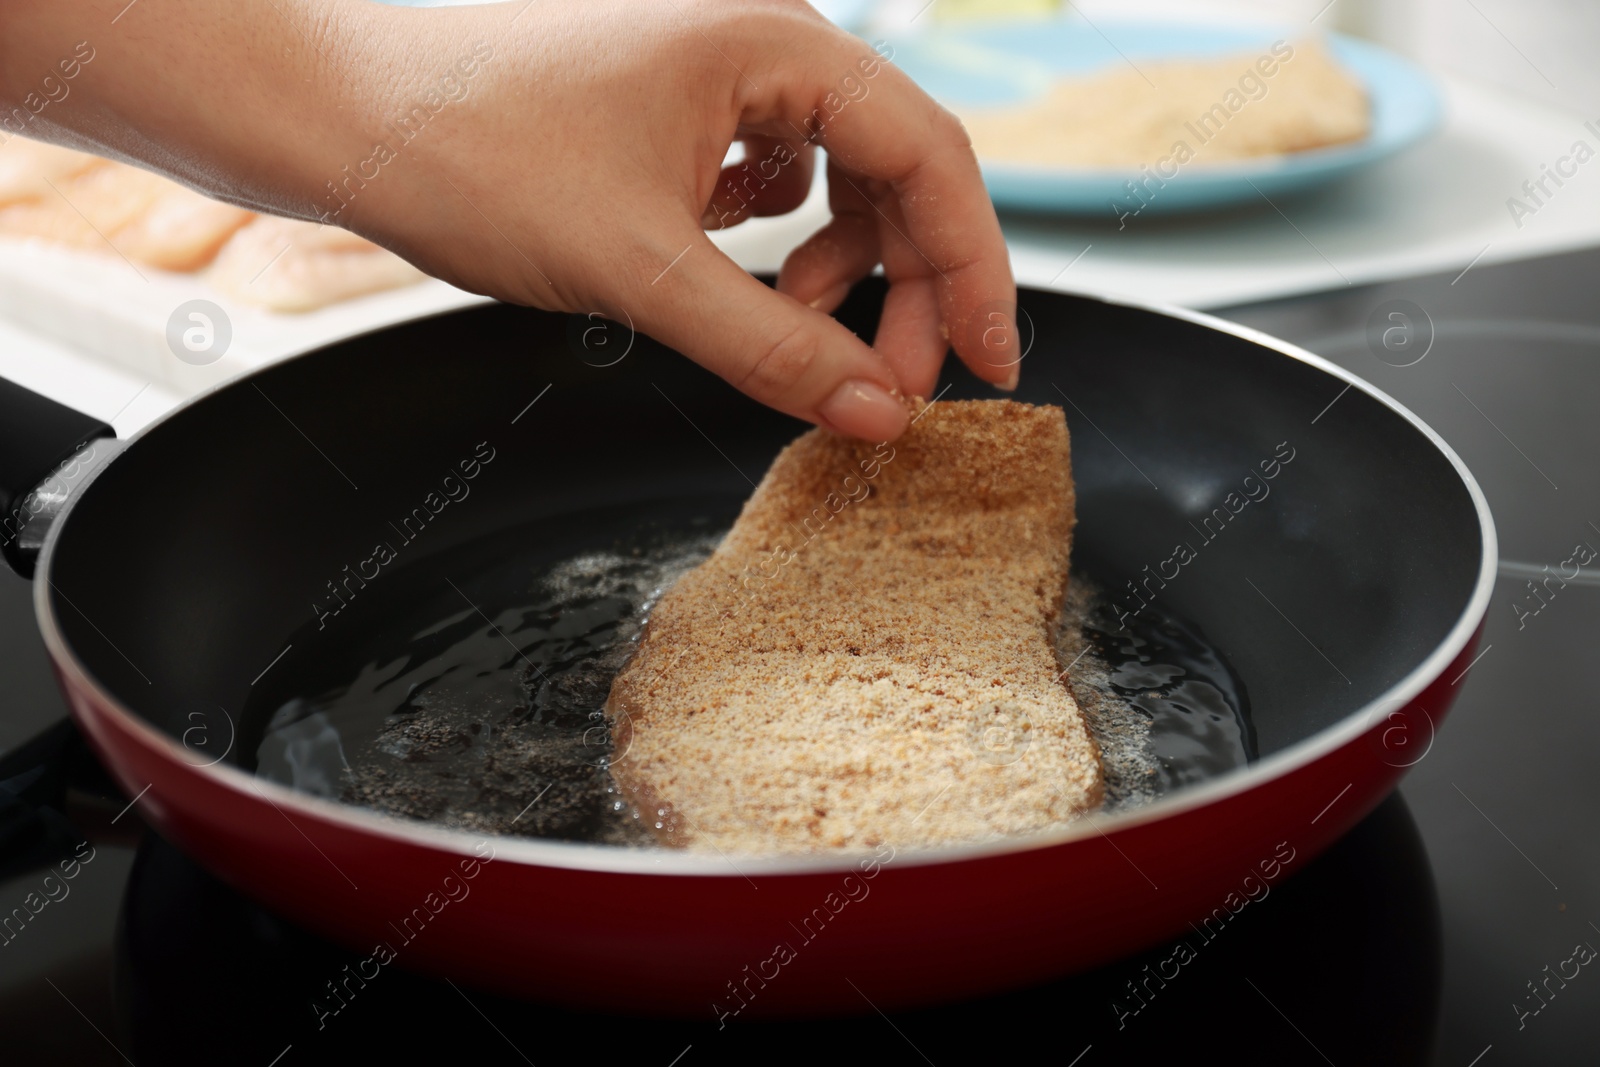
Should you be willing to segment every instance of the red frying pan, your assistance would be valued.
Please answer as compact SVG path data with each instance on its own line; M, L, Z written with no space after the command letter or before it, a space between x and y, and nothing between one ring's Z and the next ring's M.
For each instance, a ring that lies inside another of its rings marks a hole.
M1374 807L1426 750L1473 656L1497 561L1493 523L1475 480L1442 440L1397 403L1327 362L1284 343L1201 315L1024 290L1031 344L1018 399L1064 405L1073 434L1079 516L1074 567L1111 592L1158 570L1261 461L1293 452L1270 488L1159 588L1160 609L1200 626L1247 693L1256 751L1248 765L1176 788L1153 802L1020 839L931 850L769 857L720 855L472 833L389 816L255 775L258 686L294 687L372 621L353 602L344 618L328 617L332 580L371 557L377 533L482 446L495 457L374 582L400 587L438 560L506 536L565 544L598 507L647 520L688 500L739 501L778 448L802 429L645 338L610 338L622 358L589 359L592 321L496 305L397 326L290 360L192 401L117 448L94 423L13 390L3 439L7 556L26 569L39 545L35 585L40 625L74 716L105 765L153 826L224 878L293 920L389 963L544 1001L662 1013L791 1014L908 1006L1017 986L1102 963L1189 929L1213 930L1306 863ZM865 282L840 314L866 334L882 301L882 282ZM88 439L95 454L52 480L54 497L24 494ZM947 396L981 395L964 377Z

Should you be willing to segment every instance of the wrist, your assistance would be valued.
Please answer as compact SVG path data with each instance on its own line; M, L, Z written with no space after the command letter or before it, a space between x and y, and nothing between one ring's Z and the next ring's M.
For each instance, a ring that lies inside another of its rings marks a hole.
M506 209L488 204L506 181L497 161L525 146L505 144L507 107L532 107L525 85L535 80L537 10L519 19L517 4L421 9L390 7L360 26L369 37L357 91L361 99L339 137L343 153L328 159L306 184L316 220L347 228L397 253L429 273L481 292L500 275L484 267L494 256L465 236L507 242L502 228L511 226Z
M325 223L356 229L386 242L400 237L403 219L436 210L438 197L449 191L450 165L459 150L458 135L501 53L480 20L447 10L384 9L391 18L364 16L359 29L368 34L362 73L347 90L357 98L333 119L326 141L337 148L321 154L320 170L303 177L314 216ZM372 35L380 35L380 47L372 47Z
M239 115L213 109L205 139L211 158L223 160L231 172L213 193L227 199L252 201L244 206L344 226L349 212L341 210L332 190L369 155L385 113L391 85L404 80L405 42L397 16L407 11L364 0L335 0L294 4L265 0L245 6L260 12L251 16L280 31L273 41L280 56L254 73L264 83L239 101Z

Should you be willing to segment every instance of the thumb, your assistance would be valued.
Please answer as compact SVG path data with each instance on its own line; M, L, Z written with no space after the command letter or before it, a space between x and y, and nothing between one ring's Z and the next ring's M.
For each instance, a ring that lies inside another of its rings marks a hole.
M848 436L875 441L893 440L904 432L909 418L895 376L882 358L838 321L770 288L744 271L697 229L683 233L681 250L640 293L639 328L725 379L741 391L764 404Z

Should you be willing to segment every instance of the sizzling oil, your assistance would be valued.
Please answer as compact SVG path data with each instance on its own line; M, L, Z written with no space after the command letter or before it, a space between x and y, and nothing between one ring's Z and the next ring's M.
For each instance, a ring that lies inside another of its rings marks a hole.
M348 622L362 636L339 647L322 640L319 660L296 674L303 691L267 693L244 712L257 774L295 788L395 815L472 831L631 845L651 845L660 813L633 808L622 798L607 769L628 734L606 719L603 709L612 680L636 644L652 606L676 578L708 556L726 530L726 506L708 505L700 513L641 528L631 515L610 510L563 520L567 546L605 544L604 550L532 549L551 542L549 524L450 552L395 574L362 615ZM1245 764L1254 755L1244 688L1197 626L1149 612L1124 631L1084 579L1075 574L1060 630L1059 657L1103 755L1108 811L1133 806Z

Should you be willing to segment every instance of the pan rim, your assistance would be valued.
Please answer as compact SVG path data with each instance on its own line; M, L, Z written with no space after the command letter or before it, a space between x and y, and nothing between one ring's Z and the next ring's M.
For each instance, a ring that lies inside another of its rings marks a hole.
M94 479L68 500L46 537L33 584L35 610L46 647L69 689L82 690L161 759L209 780L215 786L366 835L464 857L478 856L474 846L487 838L494 842L496 860L528 867L625 875L748 879L751 875L780 876L844 875L878 852L863 848L814 853L743 853L725 854L474 834L416 822L303 793L224 763L198 767L183 758L180 742L143 720L93 677L62 635L50 596L53 560L60 530ZM896 867L954 864L1053 849L1162 821L1245 794L1318 761L1369 732L1374 710L1407 707L1453 663L1473 638L1488 609L1498 568L1497 533L1486 498L1473 473L1435 430L1393 397L1329 360L1263 332L1200 311L1118 295L1078 292L1065 294L1181 320L1245 340L1311 366L1380 402L1422 434L1448 461L1470 495L1477 516L1482 553L1472 596L1445 638L1397 683L1329 726L1260 761L1129 810L1096 817L1094 812L1067 824L1015 837L895 852ZM125 440L124 449L217 392L239 386L283 363L317 354L318 347L213 386L187 399ZM1059 290L1019 287L1019 291L1064 294ZM408 321L442 317L460 310L454 309ZM404 323L392 323L369 332L378 333Z

